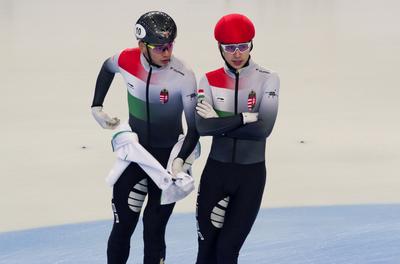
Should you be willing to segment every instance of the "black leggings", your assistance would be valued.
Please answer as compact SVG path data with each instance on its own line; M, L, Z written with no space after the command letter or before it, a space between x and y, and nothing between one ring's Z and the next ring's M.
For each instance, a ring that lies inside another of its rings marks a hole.
M135 163L131 163L117 181L113 188L113 193L112 206L114 214L114 224L108 241L107 256L108 264L122 264L127 262L129 256L130 246L130 240L138 221L143 201L148 193L148 199L143 216L144 264L159 264L165 257L165 252L166 248L165 241L165 232L166 226L175 204L164 205L160 205L161 191L140 167ZM165 168L168 161L171 149L147 149Z
M264 188L266 180L266 173L265 162L246 165L220 162L209 158L202 174L197 201L197 211L196 215L198 223L198 247L197 264L236 264L238 260L239 252L246 238L250 231L258 213L261 203Z

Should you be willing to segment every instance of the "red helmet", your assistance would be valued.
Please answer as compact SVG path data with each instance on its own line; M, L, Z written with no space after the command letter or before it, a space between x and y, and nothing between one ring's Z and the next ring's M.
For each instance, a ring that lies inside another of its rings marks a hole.
M249 42L254 38L255 34L255 29L253 24L248 17L240 14L230 14L222 17L217 23L214 30L214 35L216 40L220 43L226 44L239 43Z

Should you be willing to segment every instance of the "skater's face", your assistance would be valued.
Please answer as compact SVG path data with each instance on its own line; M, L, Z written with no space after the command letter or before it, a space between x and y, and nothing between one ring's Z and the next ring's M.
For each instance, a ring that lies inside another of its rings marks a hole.
M229 44L219 44L222 51L223 56L230 66L237 70L243 68L243 67L249 59L251 47L251 42L245 42L247 43Z
M142 42L139 42L139 49L140 47L142 53L148 58L149 58L148 53L149 52L151 57L152 63L153 63L161 67L167 65L170 61L173 49L173 42L161 45L150 44Z

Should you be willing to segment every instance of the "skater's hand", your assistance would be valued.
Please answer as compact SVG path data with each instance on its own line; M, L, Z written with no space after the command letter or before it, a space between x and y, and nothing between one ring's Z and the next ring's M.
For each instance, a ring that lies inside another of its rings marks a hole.
M197 104L196 109L198 114L202 117L206 119L209 118L217 118L218 116L218 115L210 104L204 100L203 100Z
M247 112L243 112L242 114L243 118L243 124L253 123L254 122L258 121L258 113Z
M172 166L172 175L175 180L176 178L176 177L178 173L183 171L184 162L183 159L179 158L175 158L173 161Z
M120 121L117 117L110 118L102 109L104 108L101 106L94 106L96 107L92 107L91 110L92 114L95 119L100 125L102 127L106 129L114 129L119 125Z

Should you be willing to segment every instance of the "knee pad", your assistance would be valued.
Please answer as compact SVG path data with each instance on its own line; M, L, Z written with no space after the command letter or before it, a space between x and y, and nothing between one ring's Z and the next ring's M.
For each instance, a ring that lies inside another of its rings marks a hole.
M148 191L147 186L147 180L146 178L141 180L141 181L134 185L133 189L130 191L128 199L128 203L129 207L133 212L140 213L142 207Z
M226 210L228 206L230 197L228 196L226 197L218 202L218 203L213 209L211 213L210 218L212 225L217 228L222 228L224 223Z

